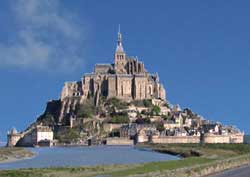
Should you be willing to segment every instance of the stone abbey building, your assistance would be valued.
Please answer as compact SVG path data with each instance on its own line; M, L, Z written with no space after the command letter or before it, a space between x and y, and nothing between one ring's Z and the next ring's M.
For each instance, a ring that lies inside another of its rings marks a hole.
M19 133L14 129L7 134L8 146L42 146L46 145L50 146L55 144L67 134L71 128L81 129L79 133L80 143L91 140L96 141L96 139L105 140L108 145L127 145L137 141L142 143L145 142L169 144L170 143L242 143L244 134L237 129L231 126L225 126L205 119L187 108L183 110L178 106L169 106L166 101L165 89L159 81L158 75L149 73L145 68L143 63L136 58L127 56L122 45L122 36L119 31L116 50L114 56L114 63L110 64L96 64L93 72L85 74L80 81L66 82L63 87L60 99L48 101L45 112L41 116L24 131ZM127 102L133 102L124 110L117 110L116 115L108 114L108 107L105 107L105 100L114 97ZM134 104L141 102L136 100L143 100L146 99L151 99L153 105L157 105L160 109L160 113L155 115L148 113L152 113L152 107L143 106ZM95 106L96 115L90 119L81 116L78 111L91 109ZM123 122L111 121L124 116L121 113L126 110L128 122ZM163 126L163 131L157 130L157 122ZM111 137L114 132L119 133L119 138L115 137ZM151 123L144 122L148 117ZM67 137L64 143L68 142Z
M113 97L128 101L137 100L150 99L155 98L165 100L165 90L163 86L159 81L159 78L157 74L148 73L144 66L144 63L140 61L135 57L127 56L123 48L122 43L122 35L119 30L116 50L114 56L114 64L96 64L93 73L88 73L84 75L81 81L70 82L66 82L61 93L62 108L63 110L60 117L62 118L65 112L70 112L69 104L75 106L80 101L81 103L89 97L93 97L96 105L98 104L100 97L110 98Z

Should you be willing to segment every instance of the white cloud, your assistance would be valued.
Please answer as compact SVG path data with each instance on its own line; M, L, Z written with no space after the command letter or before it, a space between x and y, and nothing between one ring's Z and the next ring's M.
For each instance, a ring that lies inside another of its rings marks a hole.
M82 43L84 39L84 35L83 26L78 18L72 13L62 8L59 0L17 0L11 1L12 8L12 12L14 15L17 27L17 31L16 32L17 38L10 43L4 42L0 42L0 66L13 66L23 68L28 68L46 70L72 70L82 65Z

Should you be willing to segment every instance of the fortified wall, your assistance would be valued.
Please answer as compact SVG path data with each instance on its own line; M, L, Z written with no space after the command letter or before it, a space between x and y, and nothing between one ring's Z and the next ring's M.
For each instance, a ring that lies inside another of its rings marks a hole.
M153 135L152 139L152 143L165 144L170 144L187 143L200 143L200 136L171 136L157 137L159 136L155 137Z
M151 141L153 142L151 143L166 144L176 144L181 143L179 144L186 143L203 143L207 144L226 143L226 144L233 143L243 143L244 134L235 134L223 135L205 134L204 137L198 136L153 136Z

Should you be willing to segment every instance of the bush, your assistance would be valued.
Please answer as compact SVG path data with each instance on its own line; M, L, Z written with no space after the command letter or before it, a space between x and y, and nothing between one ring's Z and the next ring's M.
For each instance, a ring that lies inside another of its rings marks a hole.
M114 115L113 115L110 121L110 123L118 123L116 124L120 123L118 124L125 123L129 123L130 119L129 121L128 114L126 113L122 113Z
M93 103L89 101L87 101L87 102L79 106L79 108L77 112L77 117L89 118L93 117L93 116L95 113L95 107Z
M132 102L132 104L138 107L153 107L152 101L149 99L146 99L142 100L136 100Z
M107 106L111 108L117 109L119 110L123 109L127 109L128 107L128 103L120 100L120 99L114 97L109 99L108 98L106 105Z
M144 105L142 100L135 100L130 103L133 104L135 106L139 107L143 107Z
M68 128L70 129L66 129L62 132L58 132L55 137L55 138L59 140L59 142L66 143L76 142L80 137L79 132L75 129L74 129Z
M55 119L53 115L49 113L44 113L44 114L40 116L37 120L37 121L42 123L42 124L46 126L50 126L55 124Z
M144 106L147 107L153 107L152 101L153 100L145 99L143 101Z
M161 132L165 130L164 123L162 122L157 122L156 125L156 129Z
M151 111L151 115L159 115L161 111L160 107L155 105L155 107L154 105Z

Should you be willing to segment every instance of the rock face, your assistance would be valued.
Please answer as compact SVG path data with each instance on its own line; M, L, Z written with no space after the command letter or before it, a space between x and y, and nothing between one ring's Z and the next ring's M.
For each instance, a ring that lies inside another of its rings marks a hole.
M98 105L100 98L108 98L115 97L127 101L149 99L158 98L156 99L166 100L165 90L163 86L159 81L159 78L157 74L148 73L144 67L144 63L140 61L136 58L127 56L123 49L122 42L122 36L120 32L118 34L117 47L114 56L114 64L96 64L93 73L86 73L81 80L82 81L66 82L62 90L61 95L61 113L59 118L59 122L68 114L76 109L77 105L83 103L86 99L90 98L94 98L95 105Z

